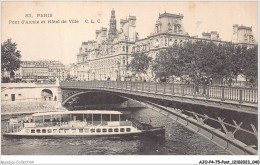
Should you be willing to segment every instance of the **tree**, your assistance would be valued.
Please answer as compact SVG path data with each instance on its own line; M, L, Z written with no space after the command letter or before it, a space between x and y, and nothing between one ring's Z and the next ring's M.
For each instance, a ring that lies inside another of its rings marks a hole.
M245 75L246 78L252 81L257 82L258 76L258 51L257 46L255 46L252 48L247 49L243 57L243 62L241 66L243 75Z
M202 61L200 60L204 58L201 58L203 47L204 45L202 41L198 41L194 43L190 42L186 42L183 46L179 53L179 60L178 64L180 65L179 67L181 71L181 75L188 75L194 79L200 79L201 75L203 74L201 65Z
M71 81L73 79L70 73L68 73L66 79L66 81Z
M6 70L9 71L13 71L19 68L20 66L20 61L21 55L19 50L17 50L17 44L10 39L8 39L2 44L1 45L1 59L2 71Z
M165 50L161 50L156 56L154 60L152 68L154 72L156 77L159 78L164 77L168 77L173 75L178 76L180 76L181 72L179 63L178 62L180 47L176 45L173 45Z
M152 62L152 57L150 57L146 54L142 52L143 53L136 53L132 54L132 58L133 57L128 66L129 69L136 74L138 74L138 76L139 78L141 73L147 74L146 73L149 67L151 62Z
M232 74L232 55L234 52L234 48L231 44L227 45L218 44L220 45L218 45L212 42L208 43L207 42L205 46L204 46L202 55L201 60L201 69L204 74L208 77L219 78L230 78Z
M178 45L174 45L170 47L163 51L160 51L157 55L154 61L153 69L158 77L163 76L169 76L173 75L178 76L182 76L186 75L192 78L194 82L199 82L203 77L224 78L228 79L241 73L241 57L245 49L240 47L236 48L233 44L216 44L213 42L197 41L195 42L187 42L183 44L183 46Z
M174 75L177 76L188 76L192 78L195 84L201 83L201 79L205 81L205 78L213 78L229 80L236 77L240 74L244 74L248 80L249 78L251 82L257 82L257 46L248 49L247 46L239 46L234 44L228 43L219 43L217 44L213 42L199 41L194 42L188 41L190 42L185 42L182 46L177 44L170 47L165 50L159 52L156 56L153 66L153 70L156 74L157 77L165 76L165 77Z

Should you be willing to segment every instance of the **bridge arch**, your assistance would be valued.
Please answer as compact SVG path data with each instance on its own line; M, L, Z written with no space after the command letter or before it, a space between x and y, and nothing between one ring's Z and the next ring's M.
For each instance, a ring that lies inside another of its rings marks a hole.
M55 98L53 98L54 95L52 90L45 88L46 89L42 89L41 92L42 99L44 99L46 101L51 101Z
M71 99L76 96L87 93L101 93L99 92L112 95L120 97L125 99L134 101L135 102L140 104L140 101L134 99L129 97L123 96L119 94L107 91L80 91L82 92L75 93L70 96L63 101L62 102L62 106L63 106Z

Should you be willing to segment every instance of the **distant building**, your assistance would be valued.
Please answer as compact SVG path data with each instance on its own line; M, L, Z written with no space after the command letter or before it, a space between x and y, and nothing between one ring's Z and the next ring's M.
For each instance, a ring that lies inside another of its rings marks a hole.
M221 40L219 37L219 33L216 31L211 31L210 33L206 32L207 33L203 32L202 34L202 38L213 40Z
M19 78L23 81L55 81L56 79L63 80L64 80L64 76L65 66L61 63L58 61L22 61L20 67L19 72L20 70L20 74Z
M136 16L130 16L125 19L120 19L120 28L118 31L116 28L117 21L116 20L115 11L112 9L109 27L109 31L103 27L99 30L96 30L96 40L92 41L82 42L77 58L77 75L78 80L107 80L107 79L124 81L134 76L127 68L128 62L129 64L132 58L131 55L134 53L142 52L147 54L154 59L156 55L160 50L165 49L174 44L183 44L184 42L191 41L193 42L198 41L213 42L219 44L226 44L231 43L231 41L221 41L218 31L212 31L208 33L202 33L202 37L198 38L197 36L191 37L186 31L183 25L182 20L184 16L180 14L163 13L159 15L158 19L155 23L154 29L150 35L145 38L141 39L136 31ZM232 42L238 44L244 44L250 46L255 44L251 28L233 25L234 32ZM155 77L150 67L148 70L146 75L142 75L142 80L151 80Z
M48 72L49 74L48 78L49 80L53 80L53 81L57 79L60 80L65 80L65 65L58 61L46 61L46 62L48 66Z
M78 65L74 63L70 64L65 66L65 79L70 80L77 80L78 75L77 77L78 69Z
M234 25L233 26L233 31L232 42L238 44L255 44L255 39L252 32L252 27L248 27L244 26L243 25L239 26L236 24Z

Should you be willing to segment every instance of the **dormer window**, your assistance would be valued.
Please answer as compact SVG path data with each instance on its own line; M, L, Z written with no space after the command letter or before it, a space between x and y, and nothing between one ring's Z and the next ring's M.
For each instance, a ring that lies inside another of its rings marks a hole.
M156 25L156 33L160 32L159 31L159 27L160 26Z
M174 31L176 34L177 30L177 25L174 25Z
M181 25L180 24L176 24L175 26L174 24L174 32L177 33L181 33L182 32L181 27Z
M156 33L159 33L161 30L161 24L156 24Z
M172 30L172 27L170 23L168 23L168 30Z

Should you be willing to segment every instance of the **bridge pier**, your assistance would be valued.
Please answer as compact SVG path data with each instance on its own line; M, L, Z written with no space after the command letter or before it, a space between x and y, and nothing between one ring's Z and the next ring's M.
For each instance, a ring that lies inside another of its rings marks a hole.
M57 90L57 94L56 107L54 108L59 109L63 109L62 102L62 92L61 88L58 88Z

